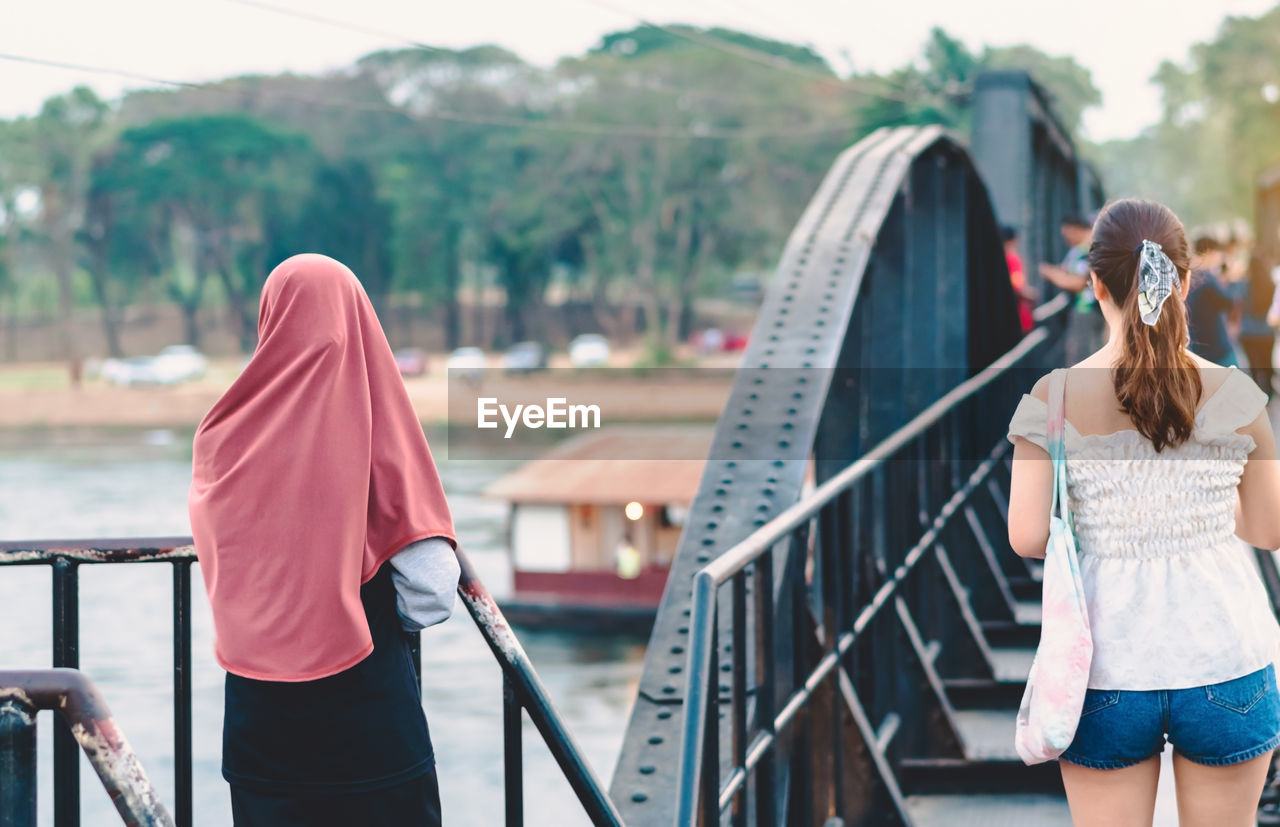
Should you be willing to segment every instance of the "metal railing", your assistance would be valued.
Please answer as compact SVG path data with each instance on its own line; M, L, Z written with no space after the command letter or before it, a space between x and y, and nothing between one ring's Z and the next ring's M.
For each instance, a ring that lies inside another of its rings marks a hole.
M915 574L929 556L938 565L938 580L958 588L956 560L944 550L941 538L958 515L964 520L966 503L1006 454L1008 444L978 453L980 433L994 431L989 422L978 428L984 410L1006 413L1015 399L1014 369L1034 366L1054 340L1051 326L1040 326L1004 356L939 399L881 443L695 574L686 666L688 683L677 790L675 825L719 825L728 809L731 824L777 824L778 745L784 738L808 744L828 738L835 815L844 815L842 764L854 760L845 752L837 713L825 733L817 732L805 714L828 679L853 677L854 709L861 711L855 694L863 689L882 713L871 725L877 762L892 756L894 742L912 742L927 710L904 708L908 699L898 698L892 640L871 627L886 611L915 644L915 652L927 651L906 607L909 596L916 606L929 600ZM794 654L795 675L778 674L784 648L798 654L813 649L816 639L823 648L812 668L804 668L802 655ZM866 655L855 665L857 648L880 642L872 675ZM1042 323L1066 311L1061 297L1037 312ZM802 808L794 823L815 823L809 794L801 791ZM721 636L722 602L731 614L729 640ZM791 629L794 640L775 639L775 624ZM786 760L810 760L793 747ZM775 615L781 604L791 616L780 622ZM775 572L788 573L777 590ZM791 732L804 717L803 732ZM856 521L859 511L874 519ZM726 704L730 721L721 726ZM731 586L727 601L720 589ZM778 687L792 688L779 698Z
M173 659L175 795L174 821L178 827L190 827L192 819L191 567L196 557L191 538L172 538L0 542L0 566L47 565L52 569L53 666L77 669L79 664L79 566L88 564L169 563L173 568ZM502 669L504 678L503 704L506 823L509 827L523 825L521 724L523 712L528 714L568 781L594 825L622 825L621 818L554 707L545 688L494 599L478 577L465 552L457 550L461 571L458 593ZM66 721L58 720L54 738L54 827L78 827L80 820L79 745ZM414 665L421 676L419 639L417 634L410 636ZM0 673L0 694L5 689L15 673ZM9 781L0 773L0 787Z
M191 566L196 560L191 538L148 538L119 540L61 540L0 543L0 566L47 565L52 574L53 667L79 669L80 644L79 613L79 567L86 564L171 563L173 578L173 670L175 793L174 819L179 827L190 827L192 821ZM55 827L78 827L80 820L79 746L68 724L60 719L55 723L53 765Z
M73 668L25 671L0 671L0 780L0 823L8 827L36 827L36 715L39 710L57 711L60 720L72 730L127 827L173 827L173 823L97 688L84 674Z

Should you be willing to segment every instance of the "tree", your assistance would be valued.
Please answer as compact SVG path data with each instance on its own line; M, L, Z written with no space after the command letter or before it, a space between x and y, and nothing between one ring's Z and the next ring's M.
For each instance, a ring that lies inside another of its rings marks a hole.
M397 100L408 118L385 137L380 154L383 189L394 213L394 286L423 295L429 303L443 306L446 346L451 349L460 344L462 310L459 300L465 261L484 257L494 249L480 237L490 216L490 205L497 191L511 186L509 154L517 150L519 130L483 123L489 119L523 119L528 113L529 101L538 96L542 74L506 50L488 45L454 52L411 49L379 52L360 59L358 67L388 98Z
M594 283L597 313L606 329L627 323L608 310L611 286L622 286L641 303L652 340L666 348L687 334L693 300L714 273L729 273L742 265L772 259L831 158L859 129L849 113L844 85L833 77L784 71L644 27L604 38L603 45L582 59L566 59L556 68L563 88L575 90L564 106L579 120L659 130L655 136L605 135L578 140L569 156L563 180L570 186L566 198L580 203L581 248ZM744 133L742 138L697 139L717 132ZM756 139L746 135L753 130L778 136ZM619 48L629 37L641 42L636 48ZM790 154L799 152L806 160L798 167ZM751 90L737 95L724 94L723 89Z
M1170 204L1190 226L1251 214L1254 190L1258 174L1280 161L1275 137L1280 133L1280 55L1274 47L1280 36L1280 6L1258 17L1226 17L1213 38L1194 45L1185 62L1164 61L1151 79L1162 90L1161 120L1133 139L1109 142L1098 148L1105 178L1121 183L1123 192L1149 196Z
M393 222L391 206L379 195L377 182L367 164L359 160L349 158L334 162L324 162L318 168L304 206L295 220L298 226L292 233L283 228L289 219L287 205L275 205L273 211L282 215L279 231L263 233L271 243L266 260L277 261L300 251L320 252L344 262L357 274L380 315L384 315L393 275L390 250Z
M6 358L13 358L16 345L17 321L19 309L19 247L23 229L23 222L18 210L18 200L25 189L33 184L33 164L30 159L29 131L23 121L0 121L0 226L4 230L0 235L0 294L6 306L6 325L9 334L5 343Z
M810 47L761 37L740 31L718 27L703 30L690 25L676 24L661 27L645 24L634 28L606 34L590 54L608 54L625 58L645 58L654 54L684 51L704 51L717 48L741 55L777 58L777 65L834 76L834 72L824 58Z
M162 121L124 131L111 154L97 169L96 190L116 194L117 204L102 209L108 216L105 235L123 232L147 241L146 247L163 273L170 294L183 310L190 342L198 341L197 311L202 303L208 278L215 275L223 289L244 349L251 350L256 338L256 302L258 289L266 275L269 219L278 219L282 203L298 209L305 203L314 158L306 139L274 131L254 119L230 115L210 115ZM108 250L113 242L109 239L100 242ZM278 231L295 221L271 227Z
M32 152L35 168L33 177L39 192L39 222L44 245L44 257L56 280L59 298L58 305L61 344L64 357L75 362L81 356L72 317L75 301L73 279L78 257L76 238L84 215L89 159L102 132L109 112L107 105L88 87L77 87L70 92L46 100L38 116L29 123Z

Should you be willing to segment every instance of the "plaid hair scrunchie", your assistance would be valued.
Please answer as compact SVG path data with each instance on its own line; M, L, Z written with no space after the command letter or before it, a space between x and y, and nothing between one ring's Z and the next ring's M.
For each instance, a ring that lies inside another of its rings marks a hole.
M1163 303L1180 286L1177 270L1170 258L1164 253L1160 244L1144 239L1140 247L1135 251L1140 257L1138 274L1139 280L1138 305L1142 322L1153 327L1159 319Z

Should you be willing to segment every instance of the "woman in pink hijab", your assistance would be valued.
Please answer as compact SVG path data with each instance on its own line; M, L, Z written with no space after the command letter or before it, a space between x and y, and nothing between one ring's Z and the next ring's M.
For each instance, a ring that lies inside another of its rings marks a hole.
M405 633L445 620L452 609L459 574L451 516L429 448L371 304L352 271L329 257L308 253L287 259L270 274L261 295L257 349L245 370L205 417L196 432L189 508L194 540L214 617L217 661L227 670L223 760L236 827L307 825L429 825L441 823L433 752Z

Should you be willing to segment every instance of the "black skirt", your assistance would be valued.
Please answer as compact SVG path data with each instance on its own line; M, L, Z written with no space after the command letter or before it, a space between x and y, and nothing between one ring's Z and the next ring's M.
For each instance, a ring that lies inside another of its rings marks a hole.
M269 682L227 674L223 739L223 777L232 785L236 824L258 824L255 812L267 815L264 807L304 807L308 800L328 798L329 802L315 802L335 813L341 805L335 795L364 808L378 809L380 800L392 808L412 807L387 823L439 824L439 807L432 748L405 633L399 623L389 565L361 588L361 597L375 650L357 665L335 675L307 682ZM276 815L261 819L261 823L286 824ZM297 824L322 823L308 819Z

